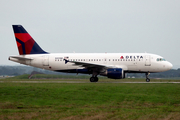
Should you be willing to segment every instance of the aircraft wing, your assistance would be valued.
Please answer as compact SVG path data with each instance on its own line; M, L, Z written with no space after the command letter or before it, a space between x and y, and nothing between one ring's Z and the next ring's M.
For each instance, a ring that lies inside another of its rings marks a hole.
M69 62L70 63L74 63L74 65L75 65L86 68L87 69L88 69L99 72L105 72L105 70L107 70L109 68L115 68L115 66L108 66L104 64L99 64L91 63L81 62L75 61L71 61L64 59L65 60L65 64L67 64Z
M95 67L102 68L107 67L105 65L97 64L87 63L83 62L79 62L78 62L75 61L70 63L74 63L76 65L83 66L81 67L91 68Z

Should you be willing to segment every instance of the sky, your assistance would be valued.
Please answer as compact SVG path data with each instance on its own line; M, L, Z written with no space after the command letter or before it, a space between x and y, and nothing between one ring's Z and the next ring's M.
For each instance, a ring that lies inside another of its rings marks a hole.
M150 53L157 54L164 57L168 61L172 63L176 67L180 67L180 4L180 0L50 0L31 0L27 1L23 0L0 0L0 42L1 40L0 49L1 61L0 65L18 65L20 64L8 60L8 56L19 54L17 48L13 31L12 25L17 24L21 24L44 50L51 53L105 53L103 52L112 53Z

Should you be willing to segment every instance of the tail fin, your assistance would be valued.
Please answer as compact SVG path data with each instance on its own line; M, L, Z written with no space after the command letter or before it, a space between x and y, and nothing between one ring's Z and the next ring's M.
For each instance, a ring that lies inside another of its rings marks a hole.
M43 50L41 48L34 40L29 34L23 27L22 25L12 25L13 27L15 37L17 45L19 52L20 55L33 54L41 54L48 53Z

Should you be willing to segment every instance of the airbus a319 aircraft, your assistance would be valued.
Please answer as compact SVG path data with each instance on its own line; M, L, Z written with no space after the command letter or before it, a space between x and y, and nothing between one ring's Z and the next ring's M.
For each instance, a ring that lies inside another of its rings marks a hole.
M19 55L9 57L9 60L22 64L23 64L40 68L48 70L60 72L75 73L92 74L92 77L90 77L90 82L97 82L98 80L98 75L107 76L108 78L117 79L121 79L125 78L125 74L128 73L145 73L146 77L146 81L149 82L150 80L148 76L151 73L161 72L169 70L172 68L172 64L159 55L146 53L50 53L43 50L34 40L23 27L22 25L13 25L13 28L16 41L19 52Z

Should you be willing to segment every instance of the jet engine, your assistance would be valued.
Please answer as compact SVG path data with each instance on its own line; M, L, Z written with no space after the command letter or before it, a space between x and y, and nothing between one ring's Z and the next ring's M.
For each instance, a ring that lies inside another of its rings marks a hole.
M123 69L119 68L109 68L111 69L107 69L107 76L108 78L117 79L123 79L124 77L124 73Z

